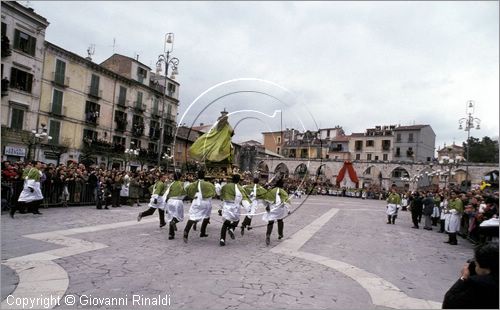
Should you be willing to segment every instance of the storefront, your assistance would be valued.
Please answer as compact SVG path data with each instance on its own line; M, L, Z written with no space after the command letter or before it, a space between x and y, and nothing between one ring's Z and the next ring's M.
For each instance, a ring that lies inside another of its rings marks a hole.
M26 148L21 146L7 145L4 149L3 156L2 160L8 160L12 162L23 161L24 161L27 155L27 150Z

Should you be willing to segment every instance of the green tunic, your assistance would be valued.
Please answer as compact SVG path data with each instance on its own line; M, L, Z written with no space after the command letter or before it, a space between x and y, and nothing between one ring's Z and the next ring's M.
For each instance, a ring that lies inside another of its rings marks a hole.
M226 183L221 189L221 200L226 201L234 201L236 193L235 192L235 184L233 183ZM242 199L247 201L250 203L251 201L245 190L242 186L238 184L238 188L240 191L242 195Z
M34 180L37 182L41 181L40 180L40 173L38 169L34 167L30 168L28 168L24 169L22 177Z
M388 196L387 201L390 204L395 204L400 205L401 203L401 198L399 194L397 193L392 193Z
M149 187L149 191L154 195L156 194L161 196L162 195L165 193L166 189L165 185L162 181L158 180L155 184Z
M271 202L271 203L275 203L276 201L276 193L279 189L279 195L282 203L284 203L288 202L289 198L288 194L282 189L278 188L274 188L266 192L265 199L265 200Z
M223 126L218 126L213 128L208 132L197 138L189 150L189 154L192 159L198 161L204 161L219 162L231 157L232 144L231 143L231 137L233 133L233 130L227 121Z
M457 198L456 198L453 200L449 201L448 205L448 209L450 210L454 209L459 213L463 213L463 203L461 199Z
M179 197L187 195L183 185L184 184L180 181L174 181L170 186L169 192L167 198L167 199L171 197Z
M204 199L207 198L211 198L215 196L215 187L212 183L202 180L201 183L202 198ZM198 183L201 181L196 181L190 184L189 184L187 188L186 189L187 196L192 199L194 199L195 195L198 191Z
M256 196L255 199L265 199L267 192L267 190L260 185L257 184ZM251 184L244 186L244 189L250 198L250 196L254 190L254 184L250 185Z

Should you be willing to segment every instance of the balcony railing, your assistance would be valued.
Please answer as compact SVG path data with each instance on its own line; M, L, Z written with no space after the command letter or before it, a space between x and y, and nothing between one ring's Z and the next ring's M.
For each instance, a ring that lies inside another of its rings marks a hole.
M102 98L102 90L97 89L99 88L89 86L88 89L88 95L100 99L98 98Z
M125 107L129 106L130 100L124 99L119 99L117 103L117 106L121 108L127 108Z
M87 124L96 125L94 126L99 125L99 112L87 112L85 116L85 120Z
M135 137L139 137L143 135L144 133L144 125L139 123L134 123L132 126L132 133Z
M127 124L128 124L127 120L123 119L115 119L117 126L115 129L116 131L120 131L122 132L126 131Z
M176 121L175 116L173 114L165 113L164 112L164 117L167 121L174 122Z
M137 101L135 101L134 104L134 110L137 112L141 112L141 113L145 111L146 109L146 105L141 103Z
M52 72L52 82L57 85L60 86L64 87L68 87L69 85L70 78L66 76L63 74L59 74L55 72Z

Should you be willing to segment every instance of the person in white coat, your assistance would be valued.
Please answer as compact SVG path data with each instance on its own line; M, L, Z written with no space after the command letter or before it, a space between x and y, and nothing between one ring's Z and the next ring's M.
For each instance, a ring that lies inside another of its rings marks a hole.
M166 221L169 225L169 240L174 239L177 229L176 224L184 220L184 207L183 200L186 194L183 184L180 180L181 176L180 172L175 172L173 177L174 181L170 184L168 186L163 196L163 200L166 201L165 205Z
M462 200L458 196L458 192L452 192L450 201L448 203L448 211L449 215L445 218L445 229L449 236L449 240L444 242L453 245L457 245L457 233L460 229L461 218L464 210Z
M40 179L42 175L41 168L43 164L39 161L33 161L31 165L25 168L23 172L24 185L21 193L18 199L18 203L26 205L28 210L35 214L41 215L42 213L38 211L39 206L43 199L43 195L41 191ZM13 219L15 213L17 209L12 207L10 211L10 215Z
M275 187L267 192L265 200L267 204L266 211L263 216L262 219L267 222L266 239L266 245L270 245L270 238L273 228L275 220L278 224L278 239L282 239L284 226L283 218L288 214L289 210L288 203L289 199L288 195L285 190L282 189L284 183L282 178L276 181Z

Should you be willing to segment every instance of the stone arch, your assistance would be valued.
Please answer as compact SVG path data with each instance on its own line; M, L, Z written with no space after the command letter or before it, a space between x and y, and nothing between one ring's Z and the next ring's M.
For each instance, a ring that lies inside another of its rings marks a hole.
M395 185L399 188L403 188L406 190L410 189L409 188L410 176L411 176L409 170L401 166L396 166L390 171L389 178L389 186Z
M260 178L265 178L266 180L269 176L269 168L265 161L260 161L257 166L257 170Z
M379 166L373 165L368 165L363 171L361 175L359 177L362 182L362 184L360 184L360 187L365 188L369 187L374 186L382 187L382 183L383 175L382 171Z
M275 175L279 173L280 172L284 173L285 177L288 177L289 175L289 170L286 164L282 162L283 163L278 164L275 169L274 172Z
M309 173L307 165L304 163L300 163L296 168L294 172L294 176L301 178L302 178L308 175Z

